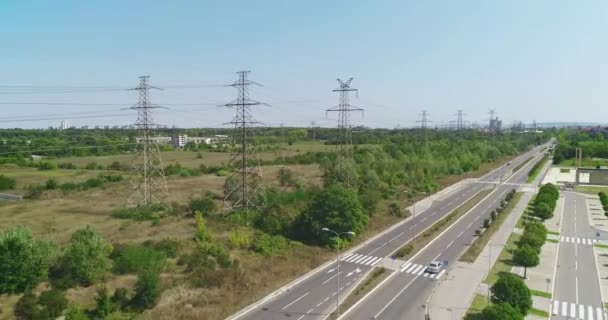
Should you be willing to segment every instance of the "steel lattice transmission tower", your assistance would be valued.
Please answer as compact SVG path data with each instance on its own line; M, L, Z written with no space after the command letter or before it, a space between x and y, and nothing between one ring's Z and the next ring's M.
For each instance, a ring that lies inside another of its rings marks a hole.
M358 89L349 87L353 79L352 77L345 82L338 78L339 88L332 90L340 93L339 104L338 106L327 109L326 112L338 112L338 137L336 143L336 161L335 166L336 181L342 183L349 188L354 187L355 183L352 138L352 126L350 120L350 112L363 112L364 109L352 106L349 101L349 96L350 92L358 92Z
M417 122L421 123L421 129L427 129L428 127L428 123L429 123L433 122L427 117L429 117L429 113L425 110L423 110L420 114L420 120L417 120Z
M465 113L464 115L463 110L457 110L457 115L456 113L457 118L456 123L456 130L458 130L459 131L464 129L464 123L465 125L464 119Z
M129 109L137 110L137 120L135 125L139 132L139 136L137 139L137 154L132 162L134 174L131 182L133 190L127 201L129 207L139 207L157 204L170 209L169 195L160 152L156 139L153 138L154 134L154 128L158 126L152 121L152 110L163 107L150 103L148 92L151 89L159 89L148 84L149 76L139 76L140 82L138 87L131 89L139 91L139 101Z
M224 190L224 199L223 206L224 210L236 210L241 209L245 211L246 219L250 208L261 207L264 203L264 198L260 191L262 187L262 172L259 160L256 155L252 126L259 123L252 117L251 107L258 105L267 105L267 104L249 99L249 92L248 87L251 85L261 85L246 79L250 71L237 71L239 79L229 86L236 88L238 92L238 98L224 106L235 108L236 112L235 118L229 124L235 125L235 131L233 143L237 151L233 155L228 165L232 168L233 174L227 178Z

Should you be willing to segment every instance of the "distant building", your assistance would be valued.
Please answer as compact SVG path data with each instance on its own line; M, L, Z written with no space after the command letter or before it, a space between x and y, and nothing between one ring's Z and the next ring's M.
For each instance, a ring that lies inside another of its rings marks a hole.
M86 130L90 129L89 128L89 126L88 126L84 125L86 126L81 126L81 129Z
M157 137L150 137L149 140L158 144L170 144L171 142L171 137L159 136L155 136ZM136 137L136 143L140 143L143 142L143 138L139 137Z
M62 130L65 130L69 128L70 126L68 121L66 120L62 120L60 124L60 127L58 127Z
M185 147L188 141L188 136L184 134L185 135L176 135L171 137L171 143L174 147L178 148L182 148Z

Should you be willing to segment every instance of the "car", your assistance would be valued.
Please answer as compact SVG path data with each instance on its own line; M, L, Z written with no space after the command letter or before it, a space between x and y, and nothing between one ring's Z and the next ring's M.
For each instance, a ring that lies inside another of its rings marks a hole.
M433 261L427 266L426 271L426 272L431 273L438 273L441 269L443 266L441 262L437 261Z

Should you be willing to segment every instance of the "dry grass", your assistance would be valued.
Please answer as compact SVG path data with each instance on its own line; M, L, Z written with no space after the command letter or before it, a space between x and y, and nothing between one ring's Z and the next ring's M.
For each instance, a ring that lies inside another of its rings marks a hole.
M61 197L52 193L45 194L42 199L0 203L0 231L12 225L25 225L32 229L36 236L62 243L67 242L72 233L86 225L92 225L110 242L139 242L168 238L181 239L188 243L194 232L193 219L177 217L166 217L157 227L146 221L140 222L115 219L110 216L112 211L123 207L130 188L127 182L107 183L105 187L82 192L75 192ZM327 249L296 244L289 250L278 257L261 257L244 250L232 250L231 255L238 258L245 273L246 289L237 289L227 286L210 289L192 288L182 274L163 274L163 285L165 289L157 306L144 314L144 318L220 319L261 298L293 279L305 274L331 258L334 253ZM191 196L201 194L208 190L219 194L225 178L208 175L197 177L169 177L168 183L173 201L183 205ZM369 228L357 239L358 243L400 220L381 209L370 221ZM295 165L289 167L299 179L308 184L321 184L321 173L317 165ZM96 287L70 289L68 293L70 300L87 306L92 303ZM225 242L230 226L209 218L208 224L218 242ZM110 276L107 285L112 291L117 287L132 287L134 278L130 276ZM0 319L13 313L9 310L19 296L0 296L0 308L5 309L0 315ZM492 166L486 164L479 172L461 176L447 177L440 180L442 186L489 171ZM276 183L276 173L281 166L264 166L264 182L272 184ZM34 179L46 180L41 174L46 172L24 167L18 174L22 177L30 176ZM289 146L301 150L333 147L320 145ZM202 161L185 152L175 152L185 159L192 156L192 161ZM78 170L58 170L49 172L65 174L76 173ZM91 161L84 158L75 158L85 164ZM104 160L110 163L115 161L114 156ZM65 179L81 178L67 175ZM99 157L94 159L98 163L102 163ZM382 203L381 208L385 207L387 203ZM228 154L216 154L223 157Z

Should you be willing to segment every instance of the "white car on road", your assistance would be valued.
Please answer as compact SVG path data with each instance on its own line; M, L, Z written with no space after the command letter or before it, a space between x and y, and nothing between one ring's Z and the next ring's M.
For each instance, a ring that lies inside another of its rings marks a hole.
M434 273L439 273L442 267L442 263L438 261L433 261L427 266L426 271L426 272L436 274Z

